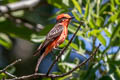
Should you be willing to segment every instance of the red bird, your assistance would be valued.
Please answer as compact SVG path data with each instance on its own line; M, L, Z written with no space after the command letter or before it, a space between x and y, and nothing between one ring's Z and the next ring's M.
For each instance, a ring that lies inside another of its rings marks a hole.
M38 70L39 65L44 57L50 52L51 52L53 48L55 48L61 44L63 43L67 36L68 32L68 25L70 22L70 20L74 17L69 16L71 15L65 14L61 14L59 15L58 15L56 19L57 21L57 22L53 28L51 29L47 35L45 40L39 47L36 51L35 54L35 56L39 54L41 54L40 59L39 57L38 62L36 66L35 72L39 71Z

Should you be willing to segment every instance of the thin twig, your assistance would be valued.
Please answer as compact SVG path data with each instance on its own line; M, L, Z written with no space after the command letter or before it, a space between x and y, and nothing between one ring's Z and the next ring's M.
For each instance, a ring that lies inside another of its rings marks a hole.
M6 71L4 73L9 76L13 78L16 78L16 76Z
M78 27L76 31L73 35L69 42L68 43L60 52L56 59L56 61L55 59L49 68L48 71L46 75L50 75L49 74L51 70L55 64L60 58L64 53L64 52L68 47L77 33L79 31L80 27L83 23L84 22L80 22L80 26Z
M21 61L21 59L19 59L15 61L10 64L4 68L5 69L0 70L0 74L1 73L5 71L9 68L16 64L17 63Z
M95 50L90 56L89 58L84 61L80 64L78 65L74 68L68 72L60 75L50 74L49 75L38 73L33 74L25 76L13 78L14 79L5 79L8 80L27 80L40 77L50 78L54 79L52 78L57 78L66 76L70 74L76 70L77 69L83 66L84 65L93 58L93 57L97 52L99 48L101 45L100 43L99 45Z
M101 45L100 43L99 45L95 50L90 56L90 57L77 66L70 71L61 75L58 75L62 77L70 74L77 69L84 65L89 61L90 61L91 57L92 59L93 57L96 53Z
M1 70L0 69L0 73L3 73L13 78L15 78L17 77L13 75L6 71L7 69L11 67L17 63L21 61L21 59L19 59L15 61L10 64Z

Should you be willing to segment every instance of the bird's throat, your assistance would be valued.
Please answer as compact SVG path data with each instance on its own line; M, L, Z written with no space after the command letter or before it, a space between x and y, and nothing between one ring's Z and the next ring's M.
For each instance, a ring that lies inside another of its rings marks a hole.
M69 21L64 21L63 24L65 27L68 27L68 24L71 22Z

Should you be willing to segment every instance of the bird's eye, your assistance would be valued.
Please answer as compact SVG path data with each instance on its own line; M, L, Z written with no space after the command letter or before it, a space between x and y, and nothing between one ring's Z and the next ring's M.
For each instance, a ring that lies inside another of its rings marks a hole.
M60 19L56 22L61 22L66 21L64 20L68 18L64 17Z
M68 19L65 17L61 18L64 19Z

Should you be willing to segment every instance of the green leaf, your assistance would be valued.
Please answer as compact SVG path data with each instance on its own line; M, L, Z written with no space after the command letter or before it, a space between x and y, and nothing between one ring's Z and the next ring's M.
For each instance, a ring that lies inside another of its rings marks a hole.
M76 9L74 8L72 11L72 13L76 20L80 21L80 17L79 14L78 14Z
M36 43L40 43L44 41L45 40L45 36L41 36L34 34L32 35L31 36L31 41Z
M89 15L89 10L90 0L88 0L86 5L84 18L87 19L88 13Z
M116 71L115 69L116 75L120 80L120 70L118 66L116 66Z
M14 16L21 17L24 15L24 10L20 10L18 11L12 12L13 17Z
M43 29L37 34L43 36L47 35L48 32L53 28L55 24L50 24L46 26L45 25L44 29Z
M110 7L111 5L111 11L114 12L115 10L115 1L114 0L110 0L111 4Z
M99 14L103 16L102 14L104 14L104 12L108 12L110 8L110 4L108 3L105 4L100 7L100 11Z
M111 80L113 79L109 76L104 76L99 79L100 80Z
M89 27L95 29L93 28L97 28L96 27L95 23L92 18L91 18L89 22Z
M76 0L72 0L73 3L75 7L76 7L80 14L82 14L82 10L79 4Z
M91 19L92 26L93 25L96 27L103 27L104 23L105 22L103 17L96 15L98 14L93 14L91 15L95 18L92 19L91 17L92 21Z
M98 27L102 27L104 24L104 19L103 18L99 16L98 18L97 16L96 25Z
M8 36L6 34L0 33L0 44L4 46L5 48L10 49L12 47L12 43Z
M114 22L115 22L120 14L120 12L114 12L116 13L112 15L109 19L109 21Z
M70 73L69 75L67 75L63 77L57 78L57 80L64 80L72 76L71 75Z
M0 17L0 22L2 22L6 20L4 17Z
M8 0L9 3L16 2L19 0Z
M120 44L120 24L118 24L118 25L114 27L113 25L113 31L111 37L111 45L114 46L119 46Z
M102 31L100 30L95 29L89 32L88 33L88 37L95 36L100 35L98 34Z
M75 26L69 25L68 30L69 31L72 33L76 33L75 32L77 29ZM78 31L76 35L78 36L82 36L82 32L80 31Z
M31 30L27 28L22 25L19 25L19 27L14 24L8 20L5 21L1 21L0 24L0 32L8 34L13 37L18 37L28 40L30 40L31 36L31 34L36 33Z
M85 43L82 39L80 43L81 43L81 47L84 51L85 49ZM81 51L81 53L82 53L82 52Z
M80 25L79 22L76 22L72 21L72 24L74 24L73 28L75 26L79 26ZM73 25L68 24L71 26ZM81 27L82 29L82 26Z
M104 29L104 31L109 38L111 37L111 33L107 30L109 29Z
M85 71L87 71L86 74L83 75L83 80L89 80L90 79L95 80L95 76L96 70L98 70L100 68L100 64L95 64L97 65L93 64L95 65L91 64L91 66L89 63L88 70Z
M111 44L111 46L120 46L120 37L118 36L116 36L115 39L112 39Z
M105 46L106 46L106 41L102 34L98 34L100 35L96 36L101 43Z
M76 44L80 47L81 46L80 41L82 40L79 40L79 36L76 36L74 42Z
M72 42L70 45L73 49L78 50L79 50L78 46L76 44ZM65 40L66 45L68 42L68 40Z
M55 16L51 17L53 19L54 18L58 15L62 13L66 13L67 11L64 9L60 9L60 10L56 12Z
M63 3L67 6L69 6L69 0L62 0Z
M71 8L72 6L73 5L69 6L70 4L70 0L47 0L49 4L50 4L60 9L63 9L68 10L68 6L69 7Z
M1 80L6 77L8 76L3 73L1 73L0 76L0 80Z
M65 61L69 60L70 55L71 51L71 48L68 48L65 52L65 54L61 56L65 56L61 58L63 59L61 60Z
M62 7L61 3L62 5L62 0L47 0L49 4L51 4L58 8L62 8Z
M116 4L120 5L120 1L119 0L115 0Z
M78 45L72 42L70 45L70 47L71 47L76 50L80 50L79 49ZM66 41L62 44L58 46L61 47L61 48L67 45L69 41L68 40L64 40Z
M76 64L64 62L60 62L62 63L59 63L59 66L63 65L68 67L72 69L73 68L77 65Z
M76 66L76 64L65 62L60 62L58 65L61 72L64 73L69 71Z
M16 69L13 65L13 67L11 67L8 69L6 70L11 74L15 74L13 73L17 70Z
M105 46L106 46L106 41L104 37L102 36L101 31L103 30L97 30L95 29L90 32L88 32L88 37L93 36L97 37L100 42Z
M42 79L40 79L40 80L51 80L51 78L42 78ZM38 80L39 80L39 79Z

